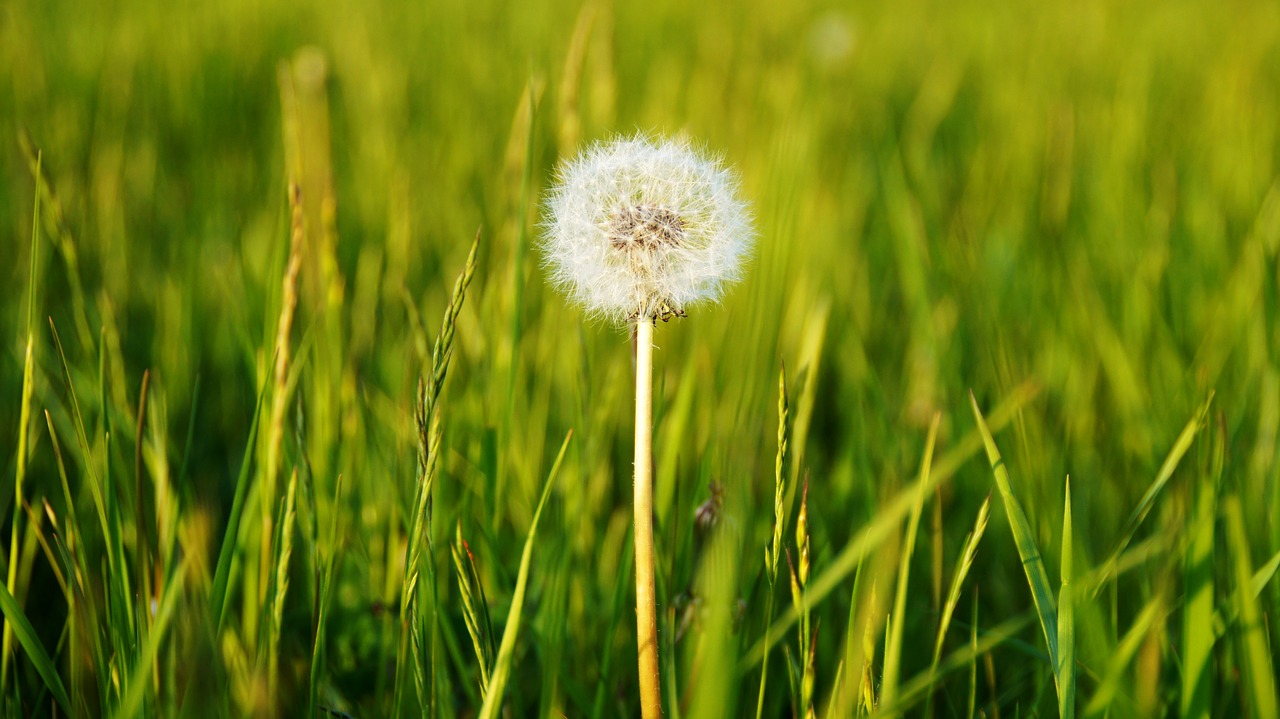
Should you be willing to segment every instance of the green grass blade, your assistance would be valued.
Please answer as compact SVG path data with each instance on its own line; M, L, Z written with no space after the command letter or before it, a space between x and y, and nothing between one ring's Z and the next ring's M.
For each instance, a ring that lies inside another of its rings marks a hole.
M196 373L191 396L191 404L185 441L180 469L173 482L174 486L182 486L187 475L193 442L195 435L196 421L199 405L202 374Z
M932 663L936 666L941 657L944 640L948 630L965 581L971 568L979 545L988 523L990 512L990 493L980 507L973 529L966 537L952 582L950 586L940 619Z
M1280 569L1280 552L1276 552L1266 564L1254 573L1250 583L1251 592L1254 598L1260 596L1265 587Z
M971 407L978 425L992 470L1005 507L1014 539L1035 604L1037 613L1046 641L1051 666L1056 668L1058 664L1057 629L1058 623L1054 597L1049 585L1048 576L1040 553L1034 539L1034 535L1023 509L1013 492L1006 467L972 392L970 392Z
M1059 711L1061 719L1072 719L1075 715L1076 676L1075 659L1075 625L1071 578L1073 572L1072 541L1072 516L1070 482L1069 476L1066 481L1063 528L1061 547L1061 581L1058 600L1058 620L1057 635L1059 656L1056 667L1056 680L1059 697Z
M891 713L904 713L918 702L925 700L940 678L966 667L974 667L979 658L997 647L1013 640L1033 622L1033 616L1029 612L1006 620L992 628L979 632L975 621L972 628L972 641L943 659L934 670L927 669L901 685L893 704L881 703L875 716L885 716ZM977 605L975 601L975 614Z
M1193 489L1194 512L1188 523L1189 540L1186 551L1183 576L1186 597L1184 602L1182 616L1183 624L1181 662L1182 666L1179 708L1183 719L1207 719L1211 716L1214 671L1213 650L1217 638L1214 632L1215 573L1214 568L1217 486L1221 476L1225 448L1222 442L1214 441L1210 473L1203 476Z
M127 661L131 663L137 659L135 654L138 637L134 614L130 606L135 596L130 584L124 545L121 509L117 490L114 484L112 465L112 441L115 437L107 389L106 334L104 329L99 335L99 399L102 417L103 472L103 491L106 504L106 515L109 523L106 538L109 555L116 570L111 573L110 581L115 594L114 601L107 602L114 615L110 625L117 636L115 650L122 653Z
M1275 719L1278 715L1276 682L1272 656L1268 648L1264 619L1252 591L1252 573L1248 538L1239 497L1231 496L1224 501L1224 519L1227 539L1233 558L1232 565L1236 587L1233 598L1239 619L1237 648L1239 665L1245 691L1242 697L1246 705L1246 713L1259 719Z
M231 511L228 517L210 594L210 610L217 630L221 629L225 613L230 573L238 539L239 529L249 488L250 472L266 392L271 380L270 373L265 373L259 390L254 413L246 443L243 457L237 480ZM274 366L274 356L269 366Z
M631 587L631 576L635 553L623 551L613 589L608 628L602 638L602 646L611 646L624 616L629 591ZM600 719L604 714L604 706L606 691L612 676L612 661L614 653L606 652L602 660L599 678L592 704L591 719ZM629 531L623 546L631 546L631 539Z
M61 368L70 404L70 409L79 443L85 459L84 463L88 476L91 495L98 517L100 529L105 540L110 538L105 501L92 458L90 445L72 380L69 367L58 332L51 317L49 322ZM108 551L107 557L109 562L114 562L114 555ZM114 570L114 563L109 568Z
M991 497L989 492L979 509L973 528L966 537L959 557L956 564L956 569L945 600L940 617L931 664L931 670L936 672L941 658L945 640L966 579L971 569L980 542L984 534L989 520ZM930 693L925 710L926 716L932 716L932 705L933 693Z
M1280 551L1261 568L1254 573L1250 581L1251 596L1256 600L1260 597L1264 589L1280 568ZM1213 613L1212 626L1215 638L1220 638L1226 634L1227 630L1235 624L1239 618L1239 605L1232 604L1217 608Z
M491 658L489 651L489 638L477 605L483 606L483 601L477 601L477 591L478 581L473 583L473 579L478 580L471 560L471 556L461 532L461 523L456 524L455 541L450 549L457 579L465 626L471 639L478 667L480 690L482 694L487 693Z
M855 671L860 671L861 667L855 670L853 660L858 651L857 640L858 607L863 571L860 567L855 574L849 600L849 607L846 623L846 629L842 638L842 655L839 663L842 671L833 684L830 700L827 711L826 717L838 717L847 716L854 703L861 678L860 674L855 675Z
M1094 590L1094 597L1104 585L1114 570L1116 562L1134 536L1135 532L1149 513L1156 498L1171 478L1178 465L1192 444L1199 431L1205 426L1213 396L1211 392L1209 397L1183 429L1163 463L1155 478L1127 520L1117 544L1103 564L1102 575Z
M507 621L489 682L489 689L485 696L479 715L479 719L493 719L500 714L503 694L511 669L516 642L518 636L528 577L539 520L550 493L573 434L571 430L566 436L549 474L533 517L525 543Z
M525 320L525 309L524 305L526 256L528 251L528 211L533 195L533 174L539 110L543 87L540 78L530 77L525 86L524 98L517 111L515 122L526 121L519 195L520 199L516 225L512 285L512 303L510 337L510 354L506 390L505 411L503 415L503 437L509 437L514 411L519 365L519 357ZM512 160L510 152L513 148L515 128L513 126L508 161Z
M70 593L68 613L70 640L69 649L74 655L85 640L85 634L78 625L79 616L96 616L94 593L83 591L81 583L83 577L89 576L83 550L79 545L83 540L84 534L81 528L57 432L50 412L45 409L44 414L49 432L50 442L58 472L65 508L66 517L63 527L63 541L59 544L66 547L65 567ZM88 640L87 651L98 665L105 665L106 661L102 654L101 642ZM71 685L74 692L84 683L81 667L73 662L71 666ZM96 673L100 693L105 694L105 684L102 673Z
M52 695L64 712L71 714L71 703L54 664L40 642L32 626L14 598L4 587L0 585L0 609L20 644Z
M971 613L971 631L970 644L973 654L974 660L969 663L969 689L966 718L973 719L977 704L977 663L976 659L979 655L978 628L979 624L978 617L979 604L975 595L975 600L972 604ZM931 674L930 679L930 686L935 679ZM1030 617L1026 623L1030 623Z
M11 537L8 560L7 590L12 596L17 590L17 572L22 508L24 503L24 486L27 467L28 441L33 388L35 331L35 314L39 240L40 234L40 197L42 154L37 152L34 171L36 176L30 259L25 348L24 355L17 444L15 461L16 467L13 514L11 524ZM3 630L3 640L0 652L0 694L4 694L8 685L10 658L12 650L12 629L6 624Z
M1109 657L1107 664L1093 696L1085 707L1083 713L1086 719L1103 716L1114 707L1118 697L1125 686L1125 673L1155 623L1165 613L1165 598L1157 594L1141 611Z
M327 543L328 549L317 580L315 603L316 618L314 627L308 696L308 716L313 718L319 715L319 689L324 671L327 666L327 647L326 640L328 629L330 607L333 599L334 575L341 563L341 553L339 543L339 520L343 497L344 475L339 473L336 481L329 537Z
M274 587L267 645L268 667L268 686L269 696L276 697L279 683L279 648L284 620L284 612L289 584L289 568L293 546L293 539L297 513L297 498L298 472L296 466L291 475L282 504L277 540L274 544L276 556L273 563L274 573Z
M40 189L43 183L42 168L42 151L36 151L35 176L34 208L32 226L31 250L29 276L27 318L26 325L29 343L35 334L36 312L38 257L40 230Z
M919 475L921 479L919 486L921 490L909 517L904 544L902 551L893 614L894 619L886 648L880 700L887 705L892 705L896 697L898 680L901 668L903 634L905 625L906 604L910 573L910 564L914 550L920 517L927 494L923 490L928 484L941 414L935 413L930 427Z
M188 555L179 566L175 574L166 584L165 594L160 603L146 639L146 643L139 660L132 670L127 685L128 689L113 715L118 719L130 719L138 715L142 708L146 688L168 626L173 618L178 599L183 594L182 588L185 583L188 566L191 560Z
M765 569L768 582L766 605L764 644L766 648L766 657L761 663L761 675L757 699L756 719L761 719L766 691L768 670L767 649L769 645L769 624L773 622L774 588L786 516L785 493L786 464L789 440L789 400L785 365L781 365L779 373L777 410L778 414L777 449L775 463L774 522L772 543L765 551Z

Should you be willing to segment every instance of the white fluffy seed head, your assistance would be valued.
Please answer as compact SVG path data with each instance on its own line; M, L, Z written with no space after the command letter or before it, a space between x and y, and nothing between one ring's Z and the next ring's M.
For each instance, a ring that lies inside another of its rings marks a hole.
M685 307L699 300L718 300L724 286L740 277L742 263L754 240L750 212L738 194L736 177L719 162L699 155L685 140L655 140L641 135L595 144L559 169L556 185L546 198L542 248L551 279L590 314L618 323L668 318L684 314Z

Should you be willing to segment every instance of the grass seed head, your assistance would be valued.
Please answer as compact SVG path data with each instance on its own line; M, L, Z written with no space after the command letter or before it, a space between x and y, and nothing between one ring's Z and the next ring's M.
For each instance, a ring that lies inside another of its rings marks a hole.
M740 277L742 263L753 242L754 232L747 206L739 197L736 177L718 161L701 155L685 141L652 139L639 135L596 144L559 168L557 182L546 199L542 250L552 281L590 314L618 323L683 316L687 304L719 298L725 285Z

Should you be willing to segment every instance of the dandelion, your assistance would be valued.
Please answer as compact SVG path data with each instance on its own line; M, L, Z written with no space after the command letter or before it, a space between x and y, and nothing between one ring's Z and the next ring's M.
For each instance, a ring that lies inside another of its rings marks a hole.
M702 157L684 141L652 141L643 135L596 145L560 169L559 182L548 198L543 251L553 281L590 314L619 323L683 316L687 306L699 301L718 299L725 285L739 278L742 262L754 236L746 204L739 199L734 175L717 161Z
M548 197L542 249L552 280L590 315L633 326L636 345L635 481L634 488L638 661L643 718L654 719L661 714L654 564L652 489L652 369L653 333L656 321L685 316L686 307L700 301L718 299L725 286L740 277L742 262L754 237L747 205L739 199L734 175L717 161L700 156L686 141L655 141L641 135L595 145L560 169L558 183Z

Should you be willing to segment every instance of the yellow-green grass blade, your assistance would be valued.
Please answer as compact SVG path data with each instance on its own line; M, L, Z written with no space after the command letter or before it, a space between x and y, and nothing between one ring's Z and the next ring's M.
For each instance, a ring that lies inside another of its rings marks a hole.
M54 664L37 637L35 631L15 599L4 587L0 585L0 609L18 642L25 652L52 695L64 712L71 714L71 704Z
M510 672L520 625L528 578L539 519L547 501L572 436L572 429L566 436L549 474L533 517L525 543L506 625L485 696L479 715L480 719L493 719L500 714L503 694Z
M128 719L138 716L143 707L144 693L166 632L175 612L178 600L183 593L182 588L186 581L187 569L192 558L188 555L178 567L174 575L165 584L165 593L160 602L146 638L146 643L139 660L130 673L125 696L112 715L118 719Z
M634 552L622 551L621 555L611 601L608 629L603 636L601 646L611 646L624 616L629 592L634 556ZM601 664L600 674L592 704L591 719L600 719L604 714L604 704L606 696L606 688L611 685L613 652L605 652ZM630 546L632 541L630 529L623 546Z
M977 600L977 594L975 590L975 599L972 603L971 612L971 629L970 646L972 650L974 659L969 662L970 671L969 682L969 689L966 718L973 719L977 704L977 657L979 656L978 629L979 624L978 619L979 602ZM1028 615L1026 623L1030 623L1031 619ZM930 687L934 679L930 676Z
M508 147L508 164L515 160L518 124L524 121L523 146L523 161L520 178L518 211L515 230L515 241L512 283L512 303L510 337L510 352L506 390L505 411L503 415L503 438L509 438L514 413L520 350L525 320L524 309L526 255L528 251L528 211L533 195L533 170L539 114L543 85L541 77L530 77L526 83L524 96L515 116Z
M1280 567L1280 552L1276 553L1264 566L1255 572L1250 581L1251 596L1256 600L1260 597L1267 584L1273 579ZM1228 629L1236 623L1239 618L1239 606L1232 604L1216 609L1213 614L1212 626L1215 639L1224 636Z
M83 578L90 576L85 562L84 553L80 548L84 535L80 525L61 447L52 417L49 411L45 409L44 413L49 433L51 446L57 468L66 510L66 520L63 525L63 536L60 545L66 548L65 561L70 593L68 598L69 636L69 645L72 655L77 655L85 635L78 625L80 616L96 616L94 593L83 591L82 584ZM89 640L88 652L100 666L105 664L101 643ZM71 683L73 691L78 689L82 684L81 665L73 662L71 666ZM96 672L99 693L105 695L105 681L103 673ZM87 605L87 610L79 606L81 600Z
M1229 548L1233 556L1232 568L1236 585L1233 599L1239 619L1237 649L1239 666L1244 686L1242 698L1246 703L1246 714L1261 719L1274 719L1278 716L1276 685L1272 657L1268 648L1264 619L1252 590L1252 573L1249 546L1241 504L1238 497L1232 496L1224 500L1224 521Z
M966 537L952 582L941 614L932 663L936 666L941 657L944 641L948 630L966 578L971 568L979 544L985 532L990 514L990 493L981 505L972 530Z
M105 547L107 587L125 581L119 576L124 574L123 557L119 548L118 517L112 510L114 503L108 504L109 492L105 492L110 468L109 424L105 401L103 405L105 437L104 448L107 459L106 468L108 475L100 480L72 378L69 364L53 319L48 319L70 406L70 413L84 460L83 465ZM108 619L106 634L110 641L105 649L97 642L93 642L100 657L128 651L135 641L135 637L122 635L122 630L131 624L132 618L126 607L130 600L129 593L116 588L102 592L103 610ZM117 696L118 685L109 684L104 673L100 672L98 681L104 697ZM86 590L87 596L93 591Z
M109 531L105 534L109 555L114 557L113 565L117 568L110 577L115 594L114 601L107 602L113 616L109 626L116 635L116 651L122 653L127 661L133 662L138 638L134 614L130 609L134 596L130 583L124 547L121 511L113 478L112 465L112 441L115 436L114 427L112 423L107 390L106 334L104 329L99 335L99 399L102 417L103 473L103 490L106 506ZM91 456L86 453L86 461L91 461Z
M97 513L101 532L104 539L109 538L109 526L105 501L92 457L90 446L70 371L58 332L51 317L49 322L56 350L59 360L70 405L70 412L73 419L77 437L85 460L84 465L88 474L88 482L92 499ZM108 551L107 556L110 570L114 571L114 555Z
M941 659L944 644L964 583L972 566L980 542L985 532L990 514L990 492L980 507L973 529L966 537L957 563L956 568L940 617L930 669L935 672ZM932 693L926 706L925 715L932 715L931 707Z
M1034 538L1034 534L1023 509L1012 490L1007 469L972 392L970 396L971 405L995 479L1005 507L1011 530L1035 604L1038 617L1046 640L1050 664L1056 668L1058 664L1057 629L1057 609L1044 564Z
M274 568L274 585L267 645L268 669L268 690L271 697L277 696L279 677L279 648L284 617L284 610L289 584L289 566L292 554L294 529L297 515L297 496L298 472L296 466L291 474L277 524L278 535L273 543L275 556L273 564Z
M800 388L799 395L791 409L791 459L788 465L790 487L788 491L787 506L791 505L801 470L805 466L805 451L817 401L818 387L829 322L833 308L829 301L820 301L806 319L802 334L804 338L797 365L800 369L796 382Z
M1071 577L1073 572L1072 541L1072 518L1070 480L1069 476L1066 481L1063 528L1061 547L1061 581L1058 600L1058 660L1056 666L1056 681L1059 697L1059 714L1062 719L1072 719L1075 715L1076 676L1075 659L1075 627Z
M483 606L483 599L477 597L478 575L475 571L470 551L463 538L460 521L456 524L455 541L451 547L451 554L457 578L465 626L471 639L478 667L480 691L482 695L487 692L491 660L489 636L486 632L488 628L483 623L477 605Z
M983 440L976 431L965 436L949 451L941 456L931 470L930 476L923 483L919 477L916 483L904 489L876 513L874 520L857 532L831 561L823 572L811 581L806 590L809 606L816 606L842 582L874 548L880 545L909 513L920 493L928 493L953 476L959 466L983 447ZM748 671L762 660L767 649L797 621L798 615L793 606L786 611L773 624L769 631L768 644L762 638L747 653L739 665L739 671ZM1001 428L1010 421L1017 411L1033 398L1038 391L1030 383L1019 386L992 414L991 426ZM795 443L798 447L801 441L796 433Z
M891 706L895 700L902 656L902 643L905 624L906 603L910 574L910 563L913 555L920 517L927 494L923 490L928 484L941 413L936 411L932 420L920 469L920 492L908 520L905 540L901 555L895 601L892 615L895 619L890 632L886 649L881 692L881 702Z
M329 611L333 597L334 577L336 569L340 565L341 549L339 545L339 520L342 513L336 509L342 506L344 479L344 474L338 474L335 486L329 538L327 544L329 549L320 569L317 584L315 600L315 625L313 638L308 695L308 716L313 717L318 715L319 688L327 665L327 646L326 639L328 631Z
M1083 714L1087 719L1102 716L1115 707L1115 703L1125 685L1125 674L1130 664L1157 620L1166 612L1164 596L1156 595L1141 611L1111 654L1101 680L1091 699L1084 709Z
M696 353L690 353L686 360L677 388L674 400L662 409L662 416L659 425L665 437L686 437L693 418L694 401L700 384L697 380L698 365ZM678 441L659 441L655 458L655 517L660 526L665 526L670 520L677 482L677 467L684 444Z
M209 600L212 618L219 632L224 619L231 567L234 559L239 529L249 488L250 472L264 400L271 378L269 373L264 373L242 459L232 505L220 549ZM274 366L274 355L269 366Z
M1265 565L1255 572L1251 580L1250 585L1252 596L1256 598L1260 596L1265 587L1280 569L1280 552L1276 552Z
M785 363L779 370L777 411L778 415L777 448L775 463L774 522L772 544L765 549L764 559L768 587L766 600L764 641L766 656L761 663L761 675L757 698L756 719L762 719L768 672L767 648L769 644L769 625L773 621L774 589L786 515L786 509L784 503L787 454L789 441L789 399Z
M68 230L64 212L58 197L51 186L49 176L35 171L40 154L35 148L26 131L19 133L19 143L37 186L37 191L43 198L43 221L47 228L46 233L56 250L63 258L69 288L74 323L81 347L86 349L93 347L93 334L90 327L86 294L81 276L78 254L75 241Z
M576 148L582 132L582 122L579 106L584 69L588 66L586 59L588 42L596 16L600 9L595 3L583 3L578 14L569 43L558 92L556 135L560 152L568 154Z
M1194 514L1190 518L1183 576L1185 595L1182 614L1183 628L1180 660L1182 665L1179 707L1183 719L1207 719L1211 714L1213 687L1213 648L1217 638L1214 632L1215 571L1213 566L1217 507L1217 487L1223 466L1225 443L1214 440L1210 473L1203 475L1193 490Z
M1014 638L1033 622L1033 616L1030 612L1011 618L988 630L979 632L974 621L972 641L946 657L934 669L927 669L901 685L893 703L882 702L876 716L904 713L921 701L934 689L938 679L966 667L973 667L981 656Z
M1153 481L1126 522L1119 540L1107 559L1102 564L1102 575L1092 594L1096 597L1097 593L1107 582L1114 569L1114 565L1133 537L1137 529L1149 513L1157 496L1166 485L1193 442L1196 436L1205 424L1213 397L1212 392L1179 435Z
M827 713L828 717L838 717L847 715L854 703L859 684L861 667L854 668L853 660L858 650L857 640L858 610L861 582L864 575L863 568L859 567L855 573L849 599L849 608L843 640L842 655L839 665L845 669L834 683Z
M31 400L33 391L36 291L40 222L40 185L42 161L42 154L37 152L34 171L36 176L29 276L27 318L27 332L24 356L16 457L16 473L14 489L14 501L8 562L7 590L11 596L17 592L18 549L19 545L22 507L24 503L24 485L27 466L27 443L29 431ZM12 630L6 622L3 632L3 647L0 656L0 695L7 688L12 641Z

